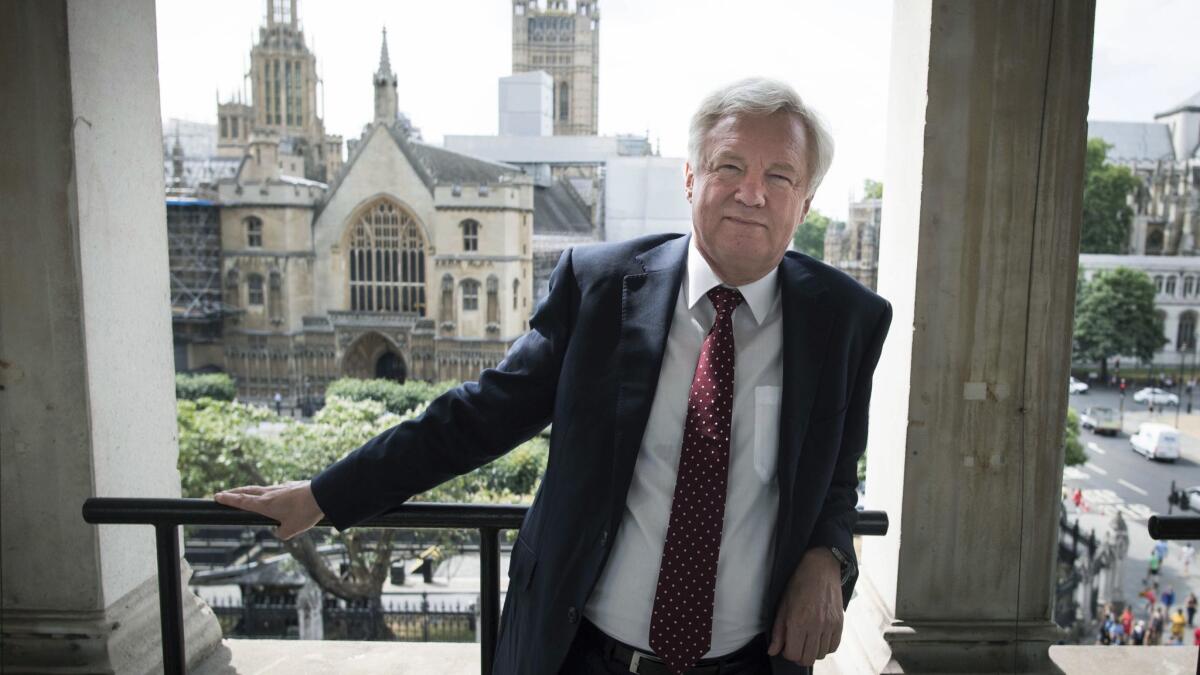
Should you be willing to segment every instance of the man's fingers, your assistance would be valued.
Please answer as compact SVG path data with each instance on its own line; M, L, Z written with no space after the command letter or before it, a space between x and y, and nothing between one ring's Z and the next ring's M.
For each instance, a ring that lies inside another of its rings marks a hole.
M785 623L784 618L785 611L781 608L773 625L771 642L768 648L768 656L774 656L780 653L784 646L785 641L784 628Z
M787 632L785 649L784 650L784 657L789 660L795 662L801 662L804 656L806 643L806 633L797 628L793 628Z
M230 489L217 494L239 494L260 495L267 492L277 486L266 486L250 485L248 486L243 486Z
M827 631L823 631L819 639L818 644L814 658L814 662L824 658L831 652L830 646L831 634Z

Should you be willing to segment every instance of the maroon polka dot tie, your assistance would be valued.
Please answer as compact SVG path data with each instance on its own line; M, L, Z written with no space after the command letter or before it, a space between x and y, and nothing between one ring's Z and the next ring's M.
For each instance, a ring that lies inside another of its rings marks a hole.
M734 339L732 325L733 312L743 299L737 290L717 286L707 293L716 310L716 318L703 343L690 391L680 459L650 625L650 646L676 675L693 666L710 649L716 577L726 497L734 380Z

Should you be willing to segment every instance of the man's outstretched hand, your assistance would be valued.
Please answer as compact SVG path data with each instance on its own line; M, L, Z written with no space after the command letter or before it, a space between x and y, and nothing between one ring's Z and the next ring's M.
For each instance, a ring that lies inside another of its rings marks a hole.
M215 501L221 504L260 514L279 521L280 525L275 530L276 537L287 540L311 528L325 516L317 503L310 487L310 481L305 481L292 481L284 484L268 486L245 486L217 493L214 497Z
M818 660L835 651L840 642L843 623L843 612L840 564L829 549L815 548L806 553L793 575L785 592L774 623L768 653L772 656L781 654L784 658L804 666L811 666Z

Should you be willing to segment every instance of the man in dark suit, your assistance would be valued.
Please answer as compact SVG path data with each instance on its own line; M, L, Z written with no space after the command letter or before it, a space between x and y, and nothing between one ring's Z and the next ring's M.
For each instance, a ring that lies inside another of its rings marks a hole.
M566 251L552 275L549 293L501 364L433 401L421 417L388 430L309 481L278 486L241 488L217 495L219 502L264 513L280 521L279 535L288 539L326 516L341 530L398 505L414 495L490 461L554 423L546 474L513 548L494 672L508 674L601 673L800 673L836 648L856 575L851 533L856 517L856 464L865 447L872 378L892 316L888 303L846 275L809 257L786 250L833 155L830 134L788 85L753 78L730 85L707 97L692 121L685 189L694 214L691 235L660 235Z

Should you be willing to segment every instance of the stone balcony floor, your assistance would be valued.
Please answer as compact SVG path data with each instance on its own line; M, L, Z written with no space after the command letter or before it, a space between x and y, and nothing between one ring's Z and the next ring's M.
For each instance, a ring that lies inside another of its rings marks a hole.
M476 675L480 674L479 645L472 643L439 643L265 640L228 639L194 671L194 675L324 675L331 673L358 675L385 673L396 675L413 675L431 673L442 675ZM1064 673L1153 673L1157 675L1189 675L1197 672L1199 653L1196 647L1161 646L1155 647L1053 646L1050 651L1051 661ZM839 672L831 665L817 663L816 675L834 675Z

